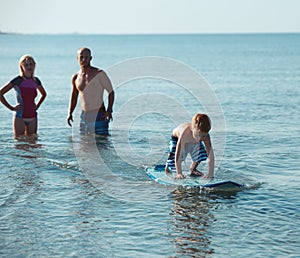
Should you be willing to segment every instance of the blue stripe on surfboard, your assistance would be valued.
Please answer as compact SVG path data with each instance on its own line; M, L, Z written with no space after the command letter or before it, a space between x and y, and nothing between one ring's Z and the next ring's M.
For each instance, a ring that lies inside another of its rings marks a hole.
M165 169L165 165L161 164L157 164L159 165L155 165L154 170L161 171L163 171Z
M152 174L151 173L148 169L147 167L146 171L147 175L154 181L160 184L169 185L173 185L173 184L166 182L156 177Z
M245 185L241 184L231 181L221 181L223 182L212 183L204 184L203 187L210 187L217 188L215 187L230 188L240 188L244 186Z

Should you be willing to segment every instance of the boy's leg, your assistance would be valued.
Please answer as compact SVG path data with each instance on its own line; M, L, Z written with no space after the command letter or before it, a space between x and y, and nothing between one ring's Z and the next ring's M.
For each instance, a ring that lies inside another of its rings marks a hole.
M166 163L165 170L167 173L171 173L172 171L176 171L175 164L175 155L177 144L178 138L174 137L172 137L169 142L169 151L168 158Z
M198 162L192 161L192 163L190 167L190 174L194 176L203 176L204 174L198 170L197 169L197 168L199 164Z
M190 167L190 169L191 175L198 176L203 176L204 174L198 170L197 169L197 168L201 161L202 161L206 160L208 156L207 155L206 150L202 142L200 142L199 145L195 146L194 150L190 153L191 156L193 161Z

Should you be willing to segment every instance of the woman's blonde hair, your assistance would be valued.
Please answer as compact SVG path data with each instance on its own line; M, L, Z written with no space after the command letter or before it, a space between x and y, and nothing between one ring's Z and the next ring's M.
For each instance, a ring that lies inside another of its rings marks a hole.
M193 128L197 127L199 129L204 133L208 133L211 129L211 121L209 117L205 114L197 113L199 114L194 115L193 119L192 120L192 124Z
M23 63L28 60L33 60L31 61L35 64L33 65L36 65L36 63L34 59L31 55L23 55L20 59L19 63L20 71L20 75L23 76L24 76L24 72L22 66Z

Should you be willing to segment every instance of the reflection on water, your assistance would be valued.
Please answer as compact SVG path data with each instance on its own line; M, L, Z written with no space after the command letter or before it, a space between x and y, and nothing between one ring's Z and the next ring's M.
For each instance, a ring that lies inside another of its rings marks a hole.
M38 139L38 135L33 135L29 136L20 136L15 138L16 142L17 141L15 145L14 145L16 150L20 150L22 152L19 152L15 155L17 156L25 158L37 158L39 154L35 149L39 149L42 148L42 144L39 144L37 143ZM33 155L31 155L27 154L29 153Z
M202 191L198 188L191 188L187 190L183 188L179 189L178 188L173 191L172 196L174 202L171 214L172 225L173 227L171 231L174 237L173 242L178 257L186 256L191 257L204 257L216 253L211 245L212 236L210 233L212 225L218 221L214 216L214 212L223 201L234 201L237 192L231 192L215 193Z

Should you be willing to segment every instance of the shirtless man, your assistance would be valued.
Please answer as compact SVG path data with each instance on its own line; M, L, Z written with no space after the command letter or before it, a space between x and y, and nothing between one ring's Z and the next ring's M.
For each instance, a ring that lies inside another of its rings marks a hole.
M203 173L197 170L197 167L201 161L208 159L208 173L203 178L212 178L214 175L214 154L211 143L209 132L211 128L211 124L210 120L208 116L204 114L196 114L193 118L191 123L184 123L180 125L173 130L169 145L169 154L165 169L167 173L169 173L175 170L177 171L176 179L181 179L185 178L182 172L181 163L183 162L189 153L192 158L192 163L190 167L190 171L191 175L198 176L203 176Z
M77 104L78 94L80 99L82 110L80 125L80 134L87 134L91 133L108 135L108 125L112 117L114 98L114 91L110 80L104 71L98 68L91 66L91 62L92 58L90 49L86 48L80 48L77 53L77 58L81 69L72 77L72 90L67 121L70 127L71 125L71 120L73 123L73 118L72 114ZM104 90L106 90L108 94L108 108L105 107L103 99Z

